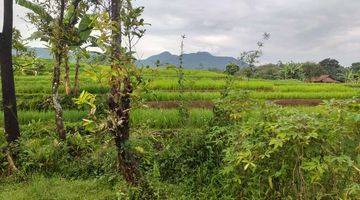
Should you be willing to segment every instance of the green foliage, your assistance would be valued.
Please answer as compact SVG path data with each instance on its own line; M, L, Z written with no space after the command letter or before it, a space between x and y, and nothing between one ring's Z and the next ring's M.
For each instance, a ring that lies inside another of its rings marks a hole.
M42 75L50 72L46 69L45 64L42 60L39 59L34 56L23 56L21 57L15 57L14 60L14 64L15 74L26 75L31 75L35 76Z
M84 106L89 106L90 108L90 115L94 115L96 111L96 105L95 103L96 99L96 95L94 95L86 91L83 91L79 96L78 98L74 98L74 103L80 107L80 108Z
M95 117L100 120L107 116L106 110L109 87L105 86L105 79L109 73L109 66L95 66L92 74L82 73L80 90L88 90L75 99L63 96L61 102L64 107L64 119L68 135L66 142L59 141L51 126L54 114L51 110L51 76L46 73L52 70L49 61L41 60L46 69L38 76L16 75L16 81L19 119L22 131L17 166L23 175L20 180L5 182L3 177L7 176L7 161L2 150L6 145L4 133L0 132L0 169L1 179L0 198L7 198L11 195L18 199L36 196L40 198L76 198L80 195L96 199L106 198L133 199L295 199L302 193L304 199L326 198L335 199L358 199L359 190L359 133L359 106L357 102L328 101L322 106L285 108L269 105L271 99L349 99L360 96L358 83L336 84L310 84L295 80L254 80L244 81L237 77L232 77L232 84L226 97L220 100L221 92L227 85L227 78L225 74L198 70L182 70L186 78L182 92L178 84L178 72L174 69L143 69L143 82L148 79L152 80L146 87L141 89L150 91L140 95L137 91L132 97L145 99L144 105L134 104L130 117L132 138L125 144L133 150L139 159L141 172L144 176L144 184L138 187L128 187L118 174L115 161L117 153L112 138L107 132L84 127L82 121L89 118L88 109L96 107ZM184 101L202 100L214 102L217 106L213 109L189 109L189 119L184 123L178 109L166 109L146 108L146 101ZM28 178L33 174L41 174L40 178ZM63 196L56 192L69 191ZM298 150L304 148L304 155ZM77 187L84 191L76 192Z
M272 80L279 79L280 77L280 69L278 65L270 64L265 64L267 65L262 65L256 68L256 73L255 77L257 78L264 79L268 79Z
M118 195L116 194L118 193L117 188L127 188L123 185L119 184L115 186L112 186L103 181L100 182L96 180L67 180L61 177L62 176L49 178L39 175L35 175L30 177L29 177L27 182L17 183L8 183L10 182L0 183L3 185L0 189L0 199L15 200L40 199L89 199L93 200L97 199L99 200L116 199Z
M291 62L290 63L282 64L280 66L280 76L284 79L293 79L304 80L305 78L305 76L303 70L302 64L298 63L295 63Z
M359 110L350 107L356 102L330 102L325 108L328 112L318 113L304 113L296 109L287 109L269 105L255 104L249 104L245 101L241 104L229 104L216 119L223 122L212 128L211 134L214 134L215 144L223 143L224 155L220 174L217 178L221 186L220 193L225 196L230 196L235 199L249 198L264 199L289 198L321 199L326 196L337 199L341 198L350 199L359 197L353 190L359 183L359 172L355 169L360 165L358 158L359 131L360 125L357 119ZM217 131L224 130L224 132Z
M17 4L26 8L33 11L35 13L40 16L40 17L48 22L52 21L53 19L49 13L41 6L31 2L32 1L22 0L16 0L16 2Z
M360 72L360 62L356 62L358 63L352 63L351 67L350 67L356 74L356 72Z
M262 55L263 53L262 49L264 46L264 42L270 39L270 33L266 33L266 31L263 35L262 40L257 42L257 48L256 50L246 51L242 52L240 58L241 61L248 64L248 67L246 71L245 72L246 77L249 78L253 77L255 74L255 65L259 63L259 59Z
M326 72L323 67L322 69L321 64L309 62L306 62L301 64L302 66L302 70L304 74L305 79L310 79L316 77L318 77L327 73Z
M182 123L186 123L190 116L190 113L188 107L188 103L186 98L183 98L183 94L185 87L185 81L186 81L183 68L183 64L184 48L184 41L186 37L187 36L183 35L181 37L180 53L181 51L179 58L179 67L177 68L178 74L178 85L180 92L180 100L181 98L180 104L178 109L180 118Z
M87 178L91 177L100 178L109 178L109 181L113 181L117 177L115 157L116 157L116 150L113 146L109 144L111 141L111 137L99 138L95 135L91 134L85 130L77 123L69 124L68 122L66 127L67 131L73 133L68 135L66 141L59 141L57 135L47 123L39 122L32 122L22 128L22 134L17 151L18 153L16 165L20 169L22 174L27 174L38 173L48 175L60 174L64 177L71 178ZM6 171L6 162L0 171ZM4 143L1 139L0 144ZM82 119L78 119L77 122Z
M340 76L343 72L344 68L341 66L337 60L329 58L322 60L319 64L324 70L326 73L326 74L330 75L337 80L342 81L344 81L342 77Z
M13 28L12 43L12 49L15 50L15 55L17 56L29 54L28 48L27 48L26 44L22 38L21 34L19 30L15 28Z
M232 64L228 64L226 67L225 72L230 75L235 75L240 69L240 67L234 63L230 63Z

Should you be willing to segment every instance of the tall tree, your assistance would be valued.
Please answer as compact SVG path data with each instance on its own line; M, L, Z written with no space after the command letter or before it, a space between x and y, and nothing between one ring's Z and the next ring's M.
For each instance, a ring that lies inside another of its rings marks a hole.
M111 128L118 151L118 165L126 180L131 183L136 184L138 173L136 161L135 161L131 152L125 147L125 142L129 139L130 131L129 120L131 101L129 96L132 91L132 87L130 83L129 77L125 76L124 77L112 76L111 79L111 89L108 102L113 118L117 123L111 124ZM125 65L124 67L125 56L122 51L122 39L123 41L122 26L121 13L123 9L124 0L111 0L111 21L114 25L111 35L111 47L112 45L111 59L112 63L111 68L114 73L124 71Z
M59 11L58 17L55 21L54 34L52 38L50 38L55 59L53 70L52 91L52 95L55 112L55 117L56 129L59 135L59 138L65 140L66 138L66 132L64 126L63 117L63 113L62 108L60 102L58 91L60 83L60 70L64 53L66 50L63 41L62 42L63 36L63 24L65 8L65 0L60 0Z
M130 114L132 107L131 103L133 91L136 90L141 81L141 74L135 63L134 53L133 51L134 47L145 32L143 28L144 24L144 20L140 18L143 11L143 7L133 7L131 0L111 0L110 3L100 17L98 17L97 28L101 33L98 39L99 45L109 56L111 65L110 84L110 89L108 101L109 110L109 114L107 122L107 128L114 138L118 153L117 157L119 170L127 181L132 184L136 185L141 182L140 173L138 166L138 162L134 154L126 144L130 136ZM104 0L104 5L108 2Z
M12 61L12 45L13 23L13 0L4 0L4 7L3 28L0 34L0 56L1 74L2 90L3 102L5 130L7 141L10 147L7 153L7 161L8 159L10 173L17 170L13 161L14 154L11 148L20 137L20 133L19 126L17 118L17 112L15 90Z
M355 73L360 72L360 62L355 62L357 63L352 63L350 68L352 69Z
M306 62L302 64L302 68L304 73L305 78L308 79L309 79L320 76L327 73L326 72L325 69L318 64L319 63Z
M1 76L2 87L3 105L4 113L5 131L7 135L7 141L10 143L14 142L18 139L20 135L19 126L17 119L17 111L16 104L15 87L12 63L12 44L13 22L13 0L4 0L4 17L3 29L0 35L0 54Z
M337 80L341 81L345 81L344 80L341 76L342 72L343 74L344 69L337 60L329 58L322 60L319 64L323 70L324 70L326 74L330 75Z

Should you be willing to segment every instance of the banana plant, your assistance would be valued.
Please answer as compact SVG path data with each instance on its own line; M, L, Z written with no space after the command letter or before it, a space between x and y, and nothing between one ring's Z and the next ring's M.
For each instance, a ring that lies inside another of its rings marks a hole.
M66 44L65 51L63 54L65 70L65 90L68 96L71 92L70 79L69 56L69 51L78 48L87 43L93 29L93 20L95 19L94 15L88 14L86 12L89 7L87 1L79 0L73 0L67 7L65 11L63 22L64 26L63 31L65 32L63 40ZM42 20L42 28L37 31L33 33L29 39L34 40L40 39L40 40L48 43L53 33L52 31L54 24L54 18L40 5L31 2L27 0L16 0L17 4L24 7L29 9L35 14ZM33 15L29 15L29 17L33 17ZM78 27L75 26L78 24Z
M55 113L55 122L57 131L60 139L65 140L66 138L66 133L63 121L63 111L60 103L59 90L61 71L60 69L65 59L65 65L66 77L68 77L69 71L67 60L69 52L69 47L72 42L72 38L77 38L73 35L89 36L89 29L83 27L91 24L86 16L86 11L90 6L87 4L91 2L83 0L75 0L67 1L63 0L55 1L37 1L37 4L27 0L16 0L17 4L26 8L32 11L32 13L27 13L27 17L32 24L39 30L32 35L32 39L39 39L48 43L52 53L54 56L54 61L52 87L52 96ZM81 24L81 28L76 28L77 23Z
M344 72L338 74L340 78L344 80L347 83L351 83L356 81L356 73L353 73L355 72L351 69L347 69L345 70L344 71Z

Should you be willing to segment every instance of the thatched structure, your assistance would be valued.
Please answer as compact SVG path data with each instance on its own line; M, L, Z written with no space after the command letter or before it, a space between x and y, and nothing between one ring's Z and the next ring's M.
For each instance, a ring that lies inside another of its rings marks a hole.
M331 77L331 75L320 75L322 76L312 78L308 81L310 82L315 83L338 83L340 82Z

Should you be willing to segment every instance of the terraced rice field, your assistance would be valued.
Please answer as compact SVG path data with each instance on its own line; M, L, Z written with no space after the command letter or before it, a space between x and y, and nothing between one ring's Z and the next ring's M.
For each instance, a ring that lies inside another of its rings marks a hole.
M174 128L179 125L176 107L179 101L184 100L188 101L188 105L192 108L190 125L195 127L208 121L211 117L211 110L214 100L218 99L226 84L226 77L223 73L199 70L185 70L185 80L184 89L180 92L176 69L144 69L144 79L149 83L145 90L141 91L140 95L144 101L144 105L136 108L132 114L132 123L137 126L141 126L145 125L152 128ZM243 80L236 77L233 87L234 91L248 91L250 97L258 100L278 102L283 105L301 105L303 101L311 103L304 103L304 105L318 105L322 100L337 99L349 99L360 96L360 84L322 84L306 83L295 80ZM47 122L52 120L53 116L50 97L51 91L51 74L46 75L36 76L28 76L18 75L15 77L19 111L19 119L22 126L31 122ZM95 73L89 73L89 68L81 71L80 82L80 91L84 90L97 95L97 100L105 106L108 89L107 84L101 76L108 68L104 66L95 68ZM63 104L65 111L65 121L69 123L81 121L86 114L84 110L78 110L72 102L72 97L64 97L64 87L60 89L63 98ZM290 103L295 99L297 103Z

